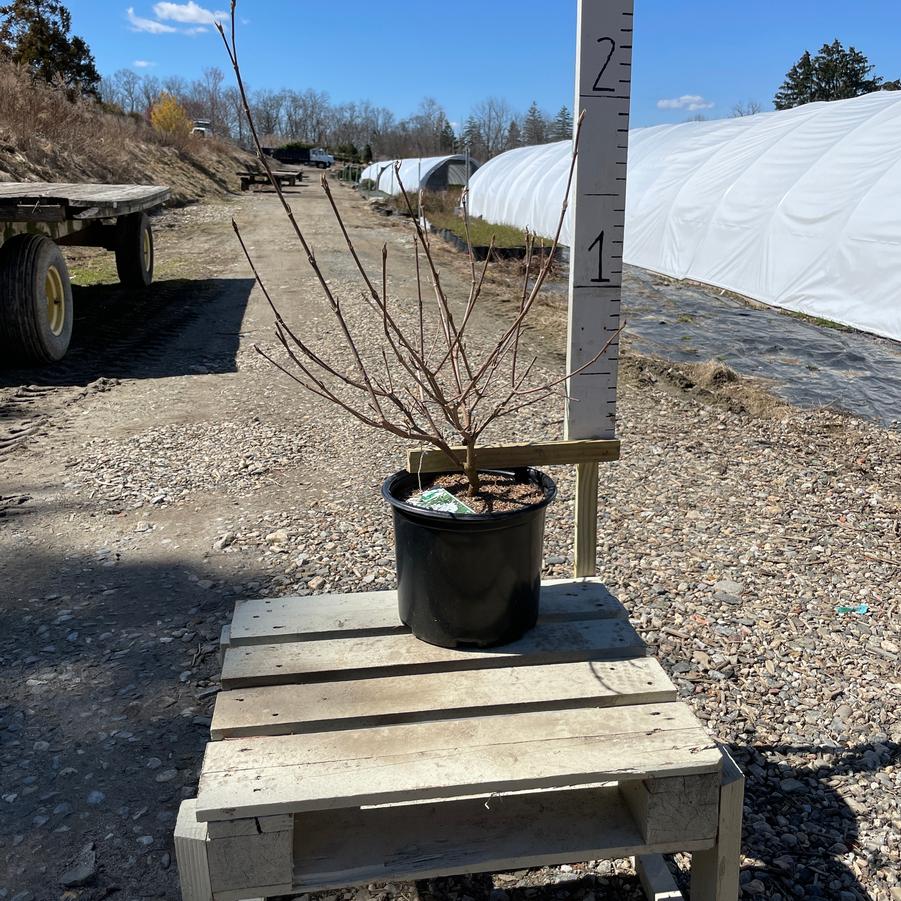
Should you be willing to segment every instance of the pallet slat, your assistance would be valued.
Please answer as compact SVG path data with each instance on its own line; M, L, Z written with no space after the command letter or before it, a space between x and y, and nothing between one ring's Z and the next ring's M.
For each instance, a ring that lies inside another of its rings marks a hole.
M314 734L244 738L208 744L198 792L197 819L214 820L518 790L567 787L636 778L659 778L720 772L721 754L686 704L674 703L620 708L551 711Z
M285 735L392 724L512 713L525 711L663 703L676 700L677 692L662 668L652 657L612 662L588 662L526 667L515 667L362 680L349 689L347 682L258 687L222 692L217 696L211 729L213 740L256 735Z
M398 618L396 590L358 593L239 601L236 605L230 631L230 645L268 644L330 638L354 634L361 636L408 632ZM624 609L599 580L589 579L583 581L559 580L543 582L541 592L541 621L625 617Z
M309 892L383 880L388 864L392 880L412 881L465 872L496 872L530 867L580 862L601 857L625 857L659 850L644 843L637 825L621 803L615 787L602 787L573 791L551 791L533 795L516 795L353 811L316 812L298 815L295 827L294 892ZM682 847L689 852L711 847L712 837L685 834Z
M609 619L544 624L517 642L497 648L462 650L445 649L425 644L409 634L393 634L369 637L351 637L318 641L229 647L224 656L221 684L226 689L266 685L344 680L492 668L514 665L522 666L583 661L628 659L647 656L647 648L632 626L625 620Z

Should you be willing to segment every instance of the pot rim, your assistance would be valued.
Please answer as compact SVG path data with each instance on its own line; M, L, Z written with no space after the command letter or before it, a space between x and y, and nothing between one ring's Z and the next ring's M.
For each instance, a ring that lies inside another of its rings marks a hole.
M392 507L407 514L438 522L494 522L508 520L527 515L547 507L557 497L557 485L545 472L533 467L515 467L479 470L483 474L505 474L512 475L518 472L525 472L529 474L530 480L544 489L545 497L541 500L514 510L489 513L459 514L433 510L416 506L400 500L393 495L392 490L398 483L407 478L416 478L416 474L401 470L386 478L381 487L382 496ZM458 475L460 470L448 470L442 472L423 474L433 480L445 475Z

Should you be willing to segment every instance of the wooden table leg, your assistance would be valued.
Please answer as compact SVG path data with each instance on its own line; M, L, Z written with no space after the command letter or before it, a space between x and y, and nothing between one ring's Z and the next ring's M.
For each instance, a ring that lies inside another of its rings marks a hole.
M597 573L597 499L599 480L597 461L577 464L576 484L574 577L579 578L594 577Z
M720 800L717 841L712 849L692 853L691 878L691 901L734 901L738 899L744 787L744 776L726 749L721 747L723 758L723 773Z

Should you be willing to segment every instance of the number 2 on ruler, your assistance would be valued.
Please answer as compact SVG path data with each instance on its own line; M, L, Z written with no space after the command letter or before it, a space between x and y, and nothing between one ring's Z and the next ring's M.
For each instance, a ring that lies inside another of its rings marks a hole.
M602 230L599 235L589 247L587 251L591 252L596 246L598 249L598 277L590 279L592 283L609 283L609 279L604 277L603 270L604 261L603 257L604 249L605 231Z
M610 37L598 38L598 44L609 44L609 51L602 67L597 77L593 86L593 91L604 92L613 92L615 88L601 86L601 81L609 65L616 48L616 42Z

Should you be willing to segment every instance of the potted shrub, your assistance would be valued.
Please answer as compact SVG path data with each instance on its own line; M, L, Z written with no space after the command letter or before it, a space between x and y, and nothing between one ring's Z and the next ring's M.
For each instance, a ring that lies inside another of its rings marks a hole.
M413 212L420 205L402 188L403 201L410 215L417 290L412 315L390 299L387 247L383 248L380 274L372 277L360 259L324 175L320 182L360 278L360 293L352 302L335 294L275 178L271 179L294 233L316 278L343 340L337 349L314 345L287 322L262 281L236 224L237 237L274 315L280 357L258 347L258 352L307 391L336 405L365 425L442 452L449 461L448 471L428 476L402 471L388 477L381 490L394 515L400 618L422 640L445 646L502 644L519 638L537 622L545 512L557 493L550 477L533 469L484 472L478 467L478 445L484 431L497 422L564 391L567 380L593 364L605 353L616 334L592 360L573 372L548 380L535 376L537 357L521 361L520 340L525 322L536 303L553 262L568 203L563 202L553 244L547 254L536 260L534 235L527 235L524 274L516 316L497 336L486 336L474 318L491 256L478 266L468 239L471 278L467 296L452 300L444 288L423 223ZM218 27L229 53L260 162L269 171L247 101L234 44L234 1L231 39ZM580 122L576 132L566 194L568 198L579 146ZM466 196L461 200L467 236L469 232ZM369 316L362 326L356 321L363 313ZM469 340L478 327L478 343Z

